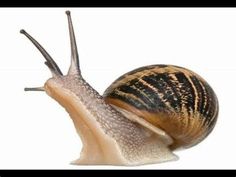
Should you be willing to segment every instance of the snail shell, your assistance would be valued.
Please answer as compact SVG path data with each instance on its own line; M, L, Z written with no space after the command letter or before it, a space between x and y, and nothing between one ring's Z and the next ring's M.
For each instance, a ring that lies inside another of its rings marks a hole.
M199 75L185 68L171 65L152 65L150 66L141 67L123 75L113 82L106 90L103 95L106 102L114 106L116 109L128 111L147 121L156 127L163 130L175 140L171 146L172 149L181 148L188 148L202 141L211 132L215 125L218 113L218 101L215 93L208 83ZM144 126L148 127L145 123Z

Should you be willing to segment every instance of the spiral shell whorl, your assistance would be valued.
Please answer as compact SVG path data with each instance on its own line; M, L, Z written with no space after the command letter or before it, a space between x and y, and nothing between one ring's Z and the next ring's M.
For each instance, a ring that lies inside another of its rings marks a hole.
M174 139L173 149L181 147L185 148L193 146L203 140L211 131L214 127L218 113L218 100L213 90L205 80L195 73L187 69L181 67L170 65L151 65L136 69L125 74L120 77L111 84L104 93L104 97L106 102L125 109L145 119L145 120L162 129Z

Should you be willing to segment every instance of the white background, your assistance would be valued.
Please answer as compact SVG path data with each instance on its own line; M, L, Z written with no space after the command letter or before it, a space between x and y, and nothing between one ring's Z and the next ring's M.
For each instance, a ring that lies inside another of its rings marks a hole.
M23 27L44 46L56 61L65 74L70 64L70 50L66 16L63 8L19 9L0 9L0 115L0 169L6 169L57 168L78 169L102 168L109 169L117 168L148 169L227 169L236 167L236 119L235 114L236 82L236 9L224 8L219 9L197 8L144 8L140 9L132 8L83 8L71 9L79 50L81 68L84 78L97 90L102 94L108 85L121 74L141 66L152 64L174 64L189 68L203 76L214 89L218 97L220 105L220 111L218 121L214 130L203 142L196 146L186 150L175 152L181 159L173 162L135 167L91 166L75 166L68 163L78 158L81 150L81 141L75 130L72 122L65 110L43 92L24 92L23 87L28 86L42 86L51 75L45 65L43 57L25 37L18 32Z

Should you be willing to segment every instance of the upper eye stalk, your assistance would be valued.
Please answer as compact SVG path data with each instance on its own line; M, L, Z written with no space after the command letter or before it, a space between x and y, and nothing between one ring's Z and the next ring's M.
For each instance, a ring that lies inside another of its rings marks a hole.
M70 11L66 11L66 13L68 21L69 33L70 37L71 53L71 64L68 73L68 75L80 74L79 59L75 36L72 22L71 15ZM54 77L58 77L63 76L63 74L60 69L56 63L46 50L29 34L23 29L19 31L21 32L20 33L24 34L35 46L41 53L44 57L46 59L45 64L50 70L53 76ZM42 87L36 87L32 88L25 88L25 91L44 91L44 88Z

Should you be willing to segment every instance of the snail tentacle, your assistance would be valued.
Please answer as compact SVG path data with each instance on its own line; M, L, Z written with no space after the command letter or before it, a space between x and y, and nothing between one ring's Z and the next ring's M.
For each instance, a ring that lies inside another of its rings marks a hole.
M47 65L52 73L52 74L54 77L61 76L63 75L60 69L56 63L53 59L43 47L30 35L24 30L23 29L19 31L21 32L20 33L24 34L35 46L41 53L44 57L46 60L45 64Z
M27 87L23 89L25 90L23 91L45 91L44 87Z
M68 75L79 74L80 74L79 59L78 51L77 47L76 42L74 31L71 17L70 12L71 11L66 11L67 16L68 20L69 33L70 37L71 53L71 63L68 73Z

